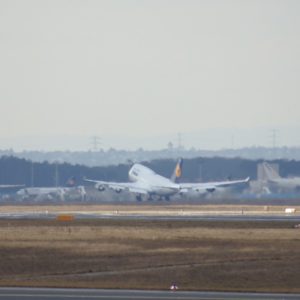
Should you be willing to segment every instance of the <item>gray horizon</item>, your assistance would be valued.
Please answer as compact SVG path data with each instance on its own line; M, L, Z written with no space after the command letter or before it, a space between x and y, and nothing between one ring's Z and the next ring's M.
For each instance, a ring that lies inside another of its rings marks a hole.
M177 143L177 134L181 132L184 145L188 148L192 147L210 149L259 145L272 146L271 129L277 129L277 146L298 146L300 141L297 135L300 117L300 59L300 2L295 0L203 1L142 1L127 0L123 1L75 1L0 0L0 100L2 113L0 120L0 148L31 149L40 147L45 150L60 147L59 138L56 143L51 137L66 136L78 136L80 141L74 143L74 148L89 149L89 137L96 135L102 138L105 147L124 148L149 148L158 149L166 146L168 142Z

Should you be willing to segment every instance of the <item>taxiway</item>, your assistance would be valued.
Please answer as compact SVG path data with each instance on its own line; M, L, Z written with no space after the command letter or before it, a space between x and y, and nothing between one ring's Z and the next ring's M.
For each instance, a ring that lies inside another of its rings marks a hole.
M18 300L21 299L34 299L45 300L54 299L58 300L81 299L100 299L123 300L143 299L144 300L170 299L190 300L194 299L201 300L223 300L230 299L249 300L256 299L265 300L270 299L274 300L278 299L295 300L300 298L300 294L275 294L253 293L209 292L194 292L178 291L174 292L170 291L154 291L132 290L125 290L79 289L61 289L39 288L0 288L0 299Z
M39 219L43 220L50 219L48 220L55 219L60 215L70 215L77 219L107 219L130 220L139 220L172 221L270 221L283 222L287 221L300 222L300 215L290 215L254 214L248 215L244 214L222 214L222 211L218 214L200 214L196 215L182 214L166 215L168 214L129 214L119 214L118 212L112 213L106 213L80 212L64 212L50 213L46 212L39 211L41 212L24 212L4 213L0 213L0 219Z

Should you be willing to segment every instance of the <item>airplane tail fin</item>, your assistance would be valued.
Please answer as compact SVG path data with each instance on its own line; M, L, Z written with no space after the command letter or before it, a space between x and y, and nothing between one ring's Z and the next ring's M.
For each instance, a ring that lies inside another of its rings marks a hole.
M173 182L177 182L177 180L181 177L182 173L182 169L183 159L181 158L179 158L176 165L172 175L171 178L171 179Z
M280 178L280 176L277 170L271 165L265 162L264 161L263 166L264 175L267 180L278 179Z

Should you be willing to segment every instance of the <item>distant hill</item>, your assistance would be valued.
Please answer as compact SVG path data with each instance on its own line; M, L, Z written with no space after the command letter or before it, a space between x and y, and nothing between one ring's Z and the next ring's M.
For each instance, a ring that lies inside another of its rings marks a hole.
M94 151L53 151L49 152L39 151L31 151L15 152L12 150L0 150L0 156L12 156L29 160L36 162L42 162L46 161L51 162L67 163L75 165L78 164L92 167L99 166L106 166L123 164L127 164L133 162L149 161L159 159L174 159L181 157L188 159L200 157L207 157L240 158L244 159L257 160L261 159L268 160L282 159L291 160L300 160L300 147L285 147L275 148L255 147L236 149L224 149L216 151L193 149L176 148L170 147L168 149L156 150L144 150L141 148L134 151L110 149L105 151L104 150Z

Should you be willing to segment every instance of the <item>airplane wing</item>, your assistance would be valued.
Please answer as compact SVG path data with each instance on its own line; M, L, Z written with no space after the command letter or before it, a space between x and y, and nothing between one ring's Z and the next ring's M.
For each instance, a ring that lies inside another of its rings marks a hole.
M246 179L238 180L230 180L217 182L199 183L186 183L180 184L180 188L182 192L187 192L191 190L193 191L197 191L201 192L202 191L213 192L216 188L221 187L225 187L249 182L250 178L248 176Z
M148 193L146 189L138 185L137 183L133 182L111 182L95 180L88 179L84 179L85 181L94 183L95 184L95 188L99 190L99 191L103 191L106 189L111 189L117 192L126 191L139 194L146 194Z
M26 186L24 184L22 185L0 185L0 189L13 188L20 188Z

